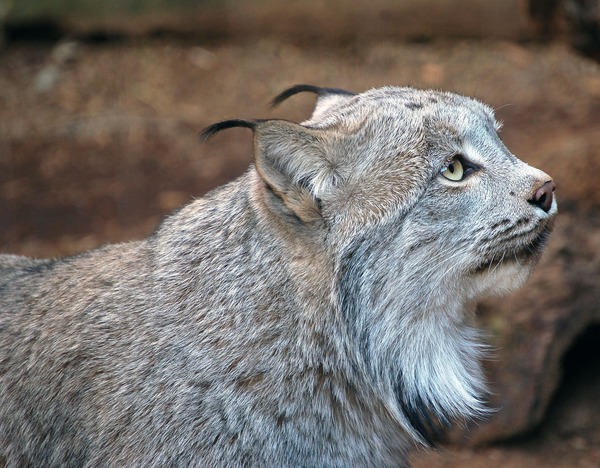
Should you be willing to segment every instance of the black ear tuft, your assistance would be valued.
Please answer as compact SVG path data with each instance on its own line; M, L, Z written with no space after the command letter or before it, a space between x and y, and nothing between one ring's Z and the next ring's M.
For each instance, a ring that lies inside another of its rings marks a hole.
M255 131L257 126L257 121L250 121L239 119L233 119L216 123L207 127L202 131L201 136L203 143L209 139L214 135L222 130L238 127L242 127L249 128Z
M352 96L356 94L346 90L335 88L327 88L304 84L297 84L283 91L274 98L270 103L270 107L275 107L288 98L296 94L303 92L310 92L316 94L320 97L327 95L339 95Z

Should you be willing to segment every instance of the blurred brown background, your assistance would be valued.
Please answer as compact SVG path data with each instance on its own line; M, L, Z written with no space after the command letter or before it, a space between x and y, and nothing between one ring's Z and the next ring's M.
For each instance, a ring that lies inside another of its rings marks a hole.
M540 268L523 290L511 297L481 304L479 317L495 350L487 366L493 393L489 404L498 409L489 420L465 424L448 436L448 444L437 452L414 454L415 467L455 467L600 466L600 185L600 65L600 2L588 0L373 0L368 2L328 1L48 0L26 2L0 0L0 251L40 257L69 255L107 243L140 238L151 233L168 212L244 172L252 160L251 136L245 130L232 130L202 145L198 134L205 125L227 118L282 117L298 121L308 117L314 101L310 96L297 96L274 111L266 105L277 92L299 82L359 91L382 85L405 85L444 89L476 97L493 106L504 123L502 138L515 155L553 175L558 185L559 220Z

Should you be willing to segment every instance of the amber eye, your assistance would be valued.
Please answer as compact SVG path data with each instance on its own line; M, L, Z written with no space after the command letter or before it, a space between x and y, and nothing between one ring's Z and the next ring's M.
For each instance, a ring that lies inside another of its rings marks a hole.
M447 179L453 181L460 181L464 178L465 174L465 168L459 157L455 156L441 171L441 175Z

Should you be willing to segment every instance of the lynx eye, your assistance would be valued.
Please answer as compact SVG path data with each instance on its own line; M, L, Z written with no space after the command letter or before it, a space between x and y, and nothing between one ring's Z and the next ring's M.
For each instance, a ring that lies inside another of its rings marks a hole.
M441 170L441 175L447 179L453 181L461 181L466 174L466 169L461 160L460 156L454 156L450 162Z

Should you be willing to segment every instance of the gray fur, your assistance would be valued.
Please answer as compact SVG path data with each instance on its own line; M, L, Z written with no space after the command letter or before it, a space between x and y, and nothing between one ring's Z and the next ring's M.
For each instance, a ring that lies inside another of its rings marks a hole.
M301 91L318 92L314 115L302 124L273 120L240 123L254 130L256 163L245 175L172 214L148 240L109 246L64 260L34 260L8 255L0 256L0 462L10 466L396 466L406 464L406 451L417 441L423 441L438 423L485 413L482 397L485 389L479 362L481 343L471 324L474 302L484 295L504 293L522 284L539 257L556 212L555 200L548 212L531 202L537 189L551 178L514 157L500 141L492 111L478 101L448 93L389 87L358 94L307 86L286 91L285 98ZM447 180L440 173L457 153L480 168L458 183Z

